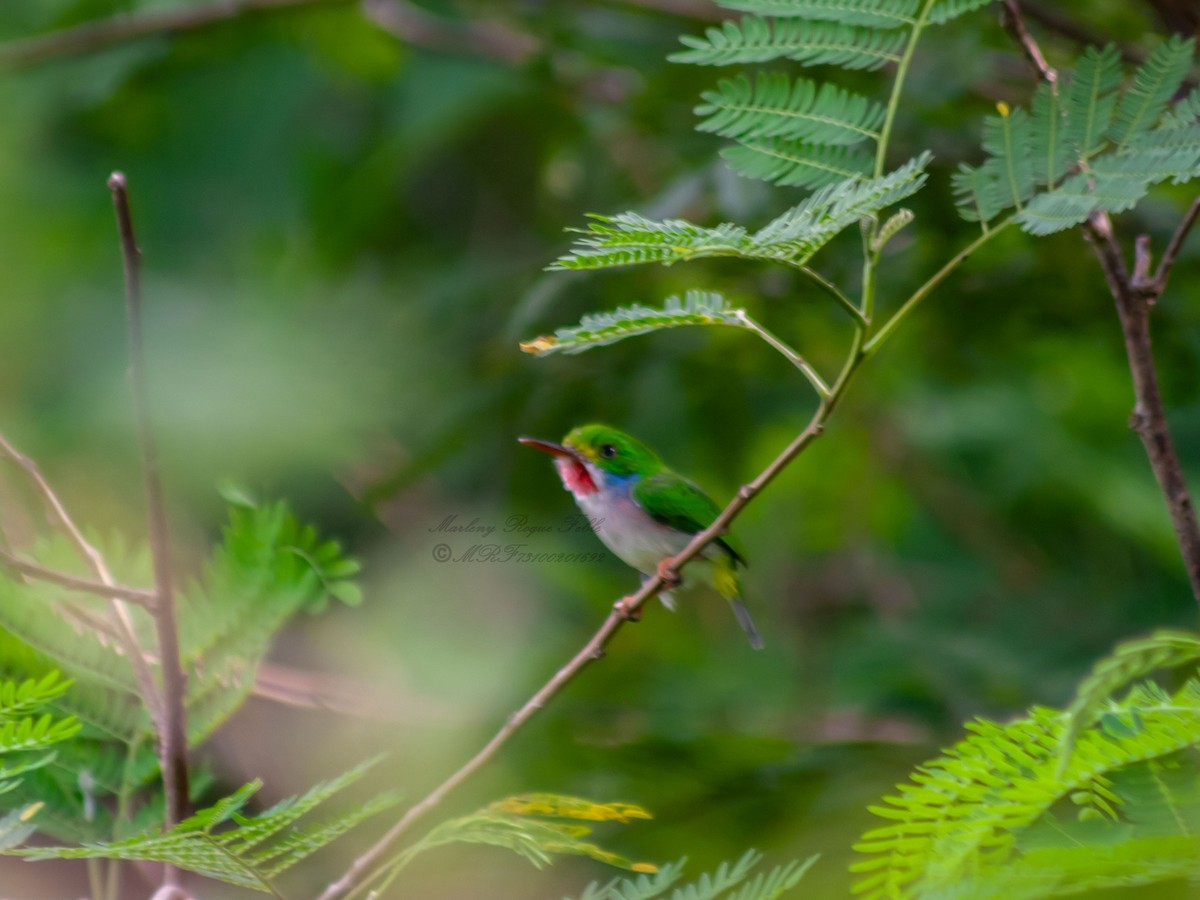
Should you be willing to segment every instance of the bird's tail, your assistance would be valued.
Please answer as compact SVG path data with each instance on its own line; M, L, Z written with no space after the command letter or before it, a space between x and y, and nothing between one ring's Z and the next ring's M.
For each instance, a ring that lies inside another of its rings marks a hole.
M763 639L757 629L754 622L745 606L737 597L730 599L730 604L739 623L747 635L753 649L762 649L764 645Z
M764 642L748 611L739 598L740 592L740 585L734 562L726 558L722 558L714 562L714 584L719 592L728 599L740 625L747 635L753 649L763 649Z

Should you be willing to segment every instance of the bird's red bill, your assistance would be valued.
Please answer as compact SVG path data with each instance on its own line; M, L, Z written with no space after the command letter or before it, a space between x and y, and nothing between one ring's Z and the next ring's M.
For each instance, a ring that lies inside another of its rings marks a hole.
M574 452L560 444L533 438L520 437L518 442L549 454L555 457L555 465L566 488L577 496L587 495L596 492L597 487L589 471Z

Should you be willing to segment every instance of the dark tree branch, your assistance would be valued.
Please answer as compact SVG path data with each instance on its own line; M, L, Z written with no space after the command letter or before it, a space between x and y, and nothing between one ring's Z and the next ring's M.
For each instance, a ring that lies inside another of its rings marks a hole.
M155 620L163 690L163 708L158 730L159 750L166 801L166 826L171 827L186 817L188 802L188 777L184 674L181 667L175 606L170 542L156 448L151 429L142 329L143 325L140 269L141 253L136 242L124 174L115 171L109 179L119 232L124 266L131 383L146 492L149 540L153 561L156 602ZM167 883L173 882L175 872L168 866Z
M1101 211L1093 213L1083 225L1084 232L1096 255L1117 308L1136 400L1129 424L1140 438L1167 505L1194 597L1200 604L1200 524L1170 432L1154 365L1149 320L1154 303L1164 290L1183 243L1200 212L1200 198L1196 198L1175 231L1152 278L1150 241L1146 235L1136 239L1133 272L1128 270L1108 213ZM1004 0L1006 29L1021 48L1042 81L1057 84L1057 73L1051 68L1024 24L1019 0Z

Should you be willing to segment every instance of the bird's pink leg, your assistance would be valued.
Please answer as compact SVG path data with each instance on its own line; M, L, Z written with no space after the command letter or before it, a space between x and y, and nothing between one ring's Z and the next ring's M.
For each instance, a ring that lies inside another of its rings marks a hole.
M633 595L622 598L615 603L613 608L619 615L627 621L636 622L641 620L641 607L635 608L632 605Z
M669 590L680 586L682 582L681 576L674 571L675 557L667 557L659 562L657 566L657 575L664 583L665 587Z

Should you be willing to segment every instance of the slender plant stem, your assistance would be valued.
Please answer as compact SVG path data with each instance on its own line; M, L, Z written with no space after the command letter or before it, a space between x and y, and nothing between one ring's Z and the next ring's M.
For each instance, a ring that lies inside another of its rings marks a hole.
M755 333L795 365L810 383L820 398L828 398L830 390L820 375L802 356L781 340L742 311L738 318L742 326Z
M1014 222L1014 218L1010 216L983 232L948 261L909 297L864 346L864 353L869 355L875 352L903 321L938 285L982 246Z
M884 121L877 143L874 177L879 178L884 174L886 162L886 154L889 146L891 133L898 108L900 98L911 62L918 42L935 0L924 0L919 15L912 25L912 30L897 68L887 106Z
M117 598L149 608L153 607L154 593L150 591L91 580L48 568L16 555L0 547L0 564L30 578L55 584L73 590L110 598Z
M833 283L819 273L807 266L802 266L797 269L824 291L836 300L852 317L858 324L867 324L861 309Z
M181 664L175 606L170 542L156 448L151 428L144 349L140 262L141 252L137 245L129 203L125 175L115 171L109 178L120 238L124 266L131 383L140 448L147 505L149 540L153 562L156 600L155 621L163 690L163 708L159 731L159 753L166 798L165 823L168 828L186 818L188 802L188 774L184 675ZM177 871L168 865L165 884L176 884Z

